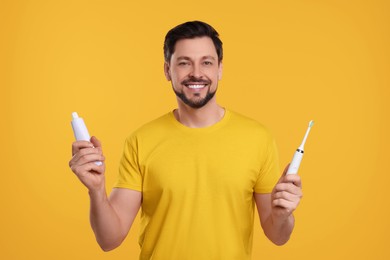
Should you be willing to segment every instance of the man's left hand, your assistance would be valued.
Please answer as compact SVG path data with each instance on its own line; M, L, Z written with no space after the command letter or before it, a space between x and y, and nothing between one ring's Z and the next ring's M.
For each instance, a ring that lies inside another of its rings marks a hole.
M289 217L298 206L303 195L302 192L302 188L301 179L299 175L295 174L286 174L288 169L289 165L287 165L281 177L278 182L275 186L272 192L271 196L272 212L272 217L274 218L274 222L277 219L282 221Z

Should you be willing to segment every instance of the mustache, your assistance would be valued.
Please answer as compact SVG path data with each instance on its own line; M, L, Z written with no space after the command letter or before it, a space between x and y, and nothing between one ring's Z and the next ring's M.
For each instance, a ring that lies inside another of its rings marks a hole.
M181 82L181 84L186 85L190 84L191 83L197 83L206 84L210 84L211 82L210 80L206 80L201 78L194 77L190 77L186 79Z

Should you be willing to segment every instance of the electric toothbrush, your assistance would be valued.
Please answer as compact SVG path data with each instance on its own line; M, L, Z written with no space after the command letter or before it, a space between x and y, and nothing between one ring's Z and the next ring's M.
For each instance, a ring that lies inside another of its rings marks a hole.
M297 174L301 161L303 157L304 150L304 146L307 138L312 126L314 125L314 121L312 119L309 123L309 125L305 135L301 144L298 148L294 154L293 158L288 169L287 174Z
M82 118L78 116L77 112L73 112L72 115L72 119L71 123L75 137L76 140L78 141L82 140L90 142L90 136L87 128ZM103 164L102 163L101 161L96 161L95 164L99 166Z

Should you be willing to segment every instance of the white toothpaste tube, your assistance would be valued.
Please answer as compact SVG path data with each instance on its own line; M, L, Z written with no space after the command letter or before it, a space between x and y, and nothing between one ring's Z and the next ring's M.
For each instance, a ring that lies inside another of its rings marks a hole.
M72 119L71 123L75 137L76 140L78 141L82 140L86 141L90 141L90 136L87 128L85 124L83 119L81 117L80 118L76 112L73 112L72 115ZM96 161L95 164L99 166L102 165L102 162L98 161Z

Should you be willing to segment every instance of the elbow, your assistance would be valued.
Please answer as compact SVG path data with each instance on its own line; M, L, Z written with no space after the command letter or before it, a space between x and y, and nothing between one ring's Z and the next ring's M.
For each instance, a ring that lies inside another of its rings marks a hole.
M102 251L107 252L114 250L116 247L117 249L117 246L103 245L99 244L99 245L102 250Z
M112 240L104 241L99 241L99 240L97 241L100 247L104 252L108 252L113 250L120 246L122 242L122 240L118 240L116 241Z
M282 246L284 245L289 241L290 237L291 236L286 236L288 237L268 237L268 238L274 245L278 246Z
M288 238L287 240L282 240L278 241L278 240L276 241L272 241L274 245L275 244L277 246L281 246L285 245L288 241Z
M100 247L102 251L107 252L111 251L115 249L120 246L126 237L126 235L119 232L114 232L108 233L96 232L96 230L94 230L95 236L96 241Z

